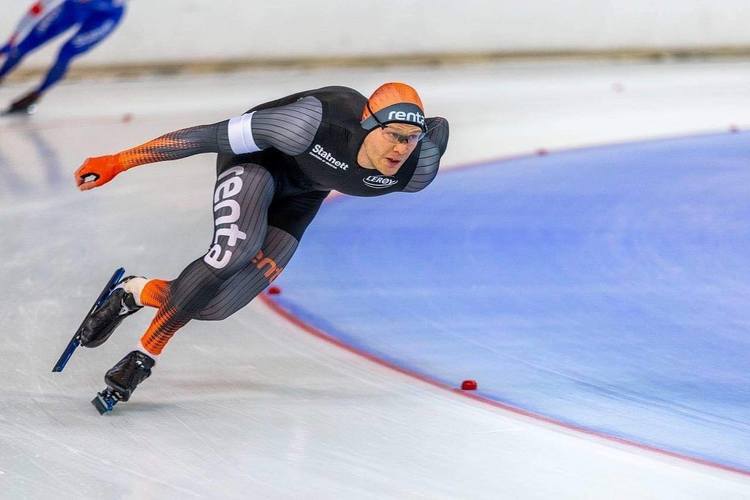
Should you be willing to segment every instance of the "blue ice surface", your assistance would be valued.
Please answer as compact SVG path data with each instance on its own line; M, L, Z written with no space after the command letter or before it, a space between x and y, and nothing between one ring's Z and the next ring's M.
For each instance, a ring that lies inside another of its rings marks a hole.
M284 290L277 302L306 322L360 350L452 387L469 377L479 382L479 395L579 427L750 472L750 133L725 133L581 149L491 163L443 173L424 191L371 198L342 198L325 205L303 239L299 252L277 282Z

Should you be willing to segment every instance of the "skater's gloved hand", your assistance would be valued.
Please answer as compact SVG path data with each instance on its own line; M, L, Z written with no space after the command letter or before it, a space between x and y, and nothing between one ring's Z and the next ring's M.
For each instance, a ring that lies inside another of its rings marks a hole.
M75 179L79 190L83 191L98 187L110 181L123 170L118 160L116 155L106 155L106 156L87 158L84 162L75 172Z

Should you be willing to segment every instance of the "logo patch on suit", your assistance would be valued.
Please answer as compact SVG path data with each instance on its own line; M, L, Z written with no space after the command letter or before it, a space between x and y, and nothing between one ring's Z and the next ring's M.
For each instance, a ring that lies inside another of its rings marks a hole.
M398 179L381 175L372 175L363 179L364 184L371 188L378 189L388 188L393 186L398 183Z
M331 168L338 169L346 171L349 167L347 163L337 160L331 153L327 151L320 145L317 143L309 153L310 155L324 163Z

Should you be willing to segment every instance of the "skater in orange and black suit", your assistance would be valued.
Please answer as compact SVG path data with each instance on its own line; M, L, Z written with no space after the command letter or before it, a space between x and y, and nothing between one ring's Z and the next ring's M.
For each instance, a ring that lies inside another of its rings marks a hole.
M140 146L109 156L90 158L75 172L76 182L81 191L99 187L125 171L142 164L177 159L201 153L218 153L216 182L213 199L214 231L207 252L188 265L176 279L170 281L140 277L128 277L97 312L86 322L81 345L96 346L104 342L122 319L146 305L157 309L157 314L136 348L107 373L105 380L120 400L127 400L140 382L147 377L166 344L180 328L193 319L221 321L249 303L284 269L295 251L304 232L331 189L354 196L376 196L398 192L416 192L427 186L435 177L448 140L448 122L442 118L425 118L422 102L416 91L405 83L387 83L378 88L369 99L350 87L328 87L299 93L261 105L227 121L172 132Z

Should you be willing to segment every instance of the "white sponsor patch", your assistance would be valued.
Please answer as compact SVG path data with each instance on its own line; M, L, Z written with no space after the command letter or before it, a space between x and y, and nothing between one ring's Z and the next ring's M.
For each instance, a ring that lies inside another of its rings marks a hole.
M395 111L391 111L388 115L388 121L396 120L414 123L416 123L421 126L423 126L425 122L425 118L421 113L415 112Z
M214 213L229 207L229 213L215 218L215 235L212 247L203 259L207 264L217 269L222 269L228 264L233 252L229 249L235 247L239 241L247 239L247 234L241 231L236 223L241 217L241 208L238 202L233 199L242 190L243 184L241 176L244 172L244 168L236 166L229 169L218 176L217 180L226 179L216 187L214 198Z
M347 163L337 160L332 154L328 152L320 145L317 143L309 153L312 156L325 164L330 167L346 171L350 167Z
M372 175L363 179L364 184L372 188L379 189L388 188L393 186L398 183L398 179L393 179L395 178L379 175Z

